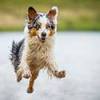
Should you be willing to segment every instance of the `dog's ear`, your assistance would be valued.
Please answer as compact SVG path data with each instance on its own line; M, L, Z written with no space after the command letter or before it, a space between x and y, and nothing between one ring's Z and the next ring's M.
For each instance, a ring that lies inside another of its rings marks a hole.
M50 19L56 19L58 15L58 7L55 6L50 9L52 10L49 10L48 14L47 12L47 17Z
M29 20L32 20L38 15L35 9L34 8L30 6L28 9L28 16Z

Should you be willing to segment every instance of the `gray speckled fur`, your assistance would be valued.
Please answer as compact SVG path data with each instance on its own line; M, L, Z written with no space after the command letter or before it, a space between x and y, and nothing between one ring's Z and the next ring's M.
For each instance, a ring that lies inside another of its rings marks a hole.
M12 63L12 64L14 67L15 73L17 70L18 66L20 63L21 58L23 49L24 47L24 39L23 39L17 43L14 41L13 40L12 46L10 59Z

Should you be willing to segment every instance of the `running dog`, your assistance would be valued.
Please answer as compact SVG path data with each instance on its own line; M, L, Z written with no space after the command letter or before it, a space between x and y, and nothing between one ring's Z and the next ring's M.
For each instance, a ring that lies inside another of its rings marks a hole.
M20 81L21 81L23 77L26 78L30 78L29 81L29 83L27 91L28 93L32 93L33 92L33 88L34 82L38 76L40 70L43 69L47 69L47 71L50 76L54 76L58 78L64 78L65 76L65 71L58 71L56 67L57 67L57 65L55 61L54 53L53 49L55 38L55 36L57 28L57 24L58 8L56 7L52 7L51 10L48 11L48 13L38 13L33 7L29 7L27 13L27 19L26 24L24 29L25 37L24 39L17 43L13 41L12 46L11 54L11 58L10 58L13 65L16 73L18 83Z

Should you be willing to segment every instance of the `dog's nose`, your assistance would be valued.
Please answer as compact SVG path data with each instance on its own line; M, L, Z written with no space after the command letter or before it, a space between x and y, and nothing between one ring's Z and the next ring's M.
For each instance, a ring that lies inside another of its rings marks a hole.
M43 31L41 35L44 37L46 36L46 33L44 32Z

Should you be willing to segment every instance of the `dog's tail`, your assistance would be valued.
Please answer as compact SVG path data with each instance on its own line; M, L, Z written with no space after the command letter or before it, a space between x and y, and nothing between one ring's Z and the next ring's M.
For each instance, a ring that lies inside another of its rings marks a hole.
M23 39L17 43L14 41L12 43L12 47L10 57L11 62L14 67L15 73L17 71L18 67L18 66L20 63L21 58L24 45L24 39Z

